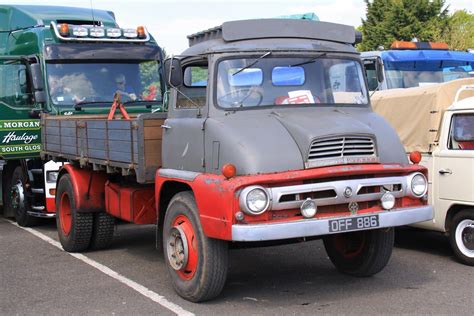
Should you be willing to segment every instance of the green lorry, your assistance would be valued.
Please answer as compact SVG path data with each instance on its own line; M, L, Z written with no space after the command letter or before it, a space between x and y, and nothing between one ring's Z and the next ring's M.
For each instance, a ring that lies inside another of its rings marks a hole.
M4 216L15 218L20 226L33 225L38 217L55 217L55 204L56 178L62 162L48 161L41 158L41 128L40 118L43 113L50 115L77 115L86 114L105 115L109 112L116 92L120 92L122 102L130 114L163 110L162 102L163 86L160 71L163 52L144 27L125 29L118 26L113 12L81 8L42 6L0 5L0 155L2 170L1 184Z

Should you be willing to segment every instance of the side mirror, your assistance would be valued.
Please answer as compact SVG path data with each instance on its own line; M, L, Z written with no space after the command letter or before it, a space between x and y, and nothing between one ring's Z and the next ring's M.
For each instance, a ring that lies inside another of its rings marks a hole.
M39 63L35 63L30 65L31 76L32 80L33 89L35 92L44 90L44 83L41 70L41 67Z
M180 60L175 58L170 58L164 61L164 69L165 77L167 84L171 86L172 87L178 87L182 85L183 83L183 73L181 65Z
M380 83L384 81L384 75L382 59L379 57L377 57L375 67L376 71L377 81Z

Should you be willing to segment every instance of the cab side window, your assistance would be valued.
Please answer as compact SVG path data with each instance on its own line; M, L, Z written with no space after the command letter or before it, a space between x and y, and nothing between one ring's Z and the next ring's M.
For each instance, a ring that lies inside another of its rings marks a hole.
M32 95L29 90L26 69L25 65L17 61L0 61L0 101L12 106L21 107L31 105Z
M457 114L452 117L451 125L450 130L449 141L448 145L449 149L458 150L474 150L474 114Z
M208 79L208 70L207 66L201 65L195 66L188 66L184 68L183 85L179 89L176 102L177 108L191 108L202 107L206 105L206 95Z
M374 91L377 89L378 85L376 69L376 59L367 59L369 60L364 60L364 66L366 75L368 82L368 87L369 91Z

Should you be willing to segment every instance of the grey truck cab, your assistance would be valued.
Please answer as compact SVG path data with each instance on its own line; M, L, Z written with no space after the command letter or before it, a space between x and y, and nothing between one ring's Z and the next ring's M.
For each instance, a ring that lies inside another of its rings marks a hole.
M260 245L253 242L292 242L322 237L330 259L340 271L357 276L370 276L382 270L391 256L394 236L393 227L432 219L432 209L427 203L426 167L410 165L395 131L378 115L372 112L361 61L353 46L357 35L352 27L329 23L299 20L270 19L227 22L221 26L189 36L190 47L182 55L166 60L164 74L169 88L166 97L169 112L142 114L130 120L111 120L90 116L68 118L49 116L42 120L48 131L43 139L44 154L71 161L59 175L57 197L59 238L67 251L84 250L97 244L98 237L71 235L69 230L81 224L71 213L86 214L94 209L134 223L157 223L157 236L161 236L165 260L175 289L182 297L195 302L211 299L219 294L224 287L228 266L228 247L233 244ZM114 134L104 133L104 150L89 150L91 135L99 127ZM67 153L57 141L70 139L63 126L73 130L72 151ZM118 155L107 147L127 150L127 155ZM89 194L86 183L92 183L91 202L83 198ZM115 137L128 134L131 144ZM133 201L147 201L143 207ZM73 187L84 192L72 194ZM101 196L106 196L106 203L101 202Z

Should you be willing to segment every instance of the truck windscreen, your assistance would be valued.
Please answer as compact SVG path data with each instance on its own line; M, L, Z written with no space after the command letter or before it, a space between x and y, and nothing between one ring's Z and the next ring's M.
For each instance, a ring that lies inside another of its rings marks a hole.
M474 62L450 60L419 60L415 61L385 61L384 64L388 89L399 88L406 88L422 86L437 83L447 82L449 81L472 76L474 66Z
M138 62L116 63L48 63L46 68L50 98L53 104L60 107L70 107L76 104L93 104L108 103L112 102L116 92L120 92L123 102L136 101L138 105L143 102L161 102L162 99L160 87L160 80L157 61L136 61Z
M266 106L275 106L299 104L305 104L309 106L332 105L359 105L368 104L367 91L360 63L352 59L332 58L327 58L324 53L315 57L284 58L268 57L260 59L256 64L254 58L220 60L218 67L216 97L217 105L222 108L232 108Z

